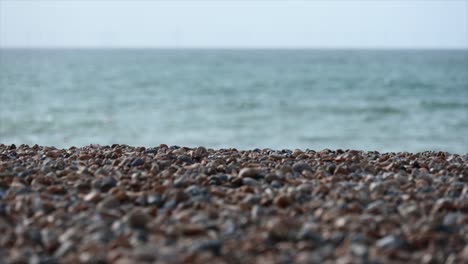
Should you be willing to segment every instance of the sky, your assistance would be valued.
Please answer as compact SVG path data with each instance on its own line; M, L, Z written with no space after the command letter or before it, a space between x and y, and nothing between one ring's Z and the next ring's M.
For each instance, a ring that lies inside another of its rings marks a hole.
M373 1L228 1L89 1L85 0L79 1L34 1L24 0L20 1L0 0L0 47L159 47L184 48L188 47L205 48L230 48L234 47L247 48L403 48L468 48L468 1L426 1L422 0L408 1L393 1L389 0Z

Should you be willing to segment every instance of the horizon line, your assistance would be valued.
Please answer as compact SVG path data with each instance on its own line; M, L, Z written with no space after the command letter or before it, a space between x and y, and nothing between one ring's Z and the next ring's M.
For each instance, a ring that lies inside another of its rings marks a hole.
M71 46L66 45L62 46L0 46L0 50L10 50L14 49L29 50L48 50L53 49L86 50L90 50L94 49L99 50L172 50L468 50L468 46L464 47L460 46L414 46L368 46L370 47L362 46L363 47L355 46L97 46L99 45Z

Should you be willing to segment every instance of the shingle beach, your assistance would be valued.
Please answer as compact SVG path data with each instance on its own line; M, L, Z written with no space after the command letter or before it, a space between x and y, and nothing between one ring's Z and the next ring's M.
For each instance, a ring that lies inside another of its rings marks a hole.
M252 150L192 148L162 145L150 148L121 145L104 146L92 145L80 148L58 149L52 147L0 144L0 263L267 263L468 263L468 154L453 154L444 152L398 153L367 152L352 150L284 150L256 149Z

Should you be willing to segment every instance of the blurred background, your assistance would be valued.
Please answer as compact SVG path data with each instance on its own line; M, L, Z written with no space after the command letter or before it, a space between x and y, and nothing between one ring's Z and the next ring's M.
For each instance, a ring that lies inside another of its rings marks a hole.
M0 143L35 144L63 147L116 143L151 147L163 143L182 146L233 147L243 149L261 148L346 149L389 151L411 151L440 150L459 153L468 153L468 1L253 1L223 1L219 3L211 1L0 1Z

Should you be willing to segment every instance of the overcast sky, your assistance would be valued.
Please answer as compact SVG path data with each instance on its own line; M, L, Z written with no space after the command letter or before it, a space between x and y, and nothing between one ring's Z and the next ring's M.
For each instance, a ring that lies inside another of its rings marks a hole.
M29 47L40 46L51 47L55 46L142 47L291 47L358 48L468 48L468 1L311 1L166 1L40 1L10 1L0 0L0 47L23 46Z

